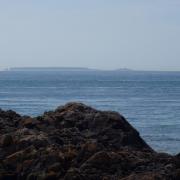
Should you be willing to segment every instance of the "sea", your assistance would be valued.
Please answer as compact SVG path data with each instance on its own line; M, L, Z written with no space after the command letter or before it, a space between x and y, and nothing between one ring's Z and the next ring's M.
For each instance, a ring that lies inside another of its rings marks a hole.
M69 102L81 102L94 107L100 110L108 110L117 111L123 115L140 133L144 140L157 151L175 154L180 153L180 72L167 72L135 71L109 71L87 70L30 70L32 71L25 70L23 71L0 71L0 108L6 110L10 109L15 111L22 115L26 115L37 116L43 114L44 111L54 110L59 106Z

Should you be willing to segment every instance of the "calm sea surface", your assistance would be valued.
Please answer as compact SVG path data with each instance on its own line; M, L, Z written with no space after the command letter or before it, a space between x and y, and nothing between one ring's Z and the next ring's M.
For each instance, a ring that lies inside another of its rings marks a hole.
M32 115L34 116L42 114L44 111L51 110L70 101L80 101L102 110L112 110L117 111L124 115L133 126L140 132L142 137L156 150L172 153L176 153L180 152L180 72L130 72L116 72L94 71L33 71L20 72L10 71L2 71L0 74L0 108L5 109L11 109L16 111L21 114Z

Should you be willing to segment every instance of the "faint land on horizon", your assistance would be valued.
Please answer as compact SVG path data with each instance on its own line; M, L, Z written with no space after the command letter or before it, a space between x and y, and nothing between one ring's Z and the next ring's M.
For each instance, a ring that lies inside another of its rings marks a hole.
M6 71L8 70L9 71L55 71L53 70L58 71L124 71L122 72L130 71L134 71L134 70L126 68L120 68L112 70L105 70L92 68L80 67L14 67L10 68L3 69Z
M112 72L110 71L119 72L180 72L180 71L170 71L154 70L144 70L124 68L110 69L109 70L107 69L87 68L89 67L12 67L8 68L1 68L0 71L108 71Z

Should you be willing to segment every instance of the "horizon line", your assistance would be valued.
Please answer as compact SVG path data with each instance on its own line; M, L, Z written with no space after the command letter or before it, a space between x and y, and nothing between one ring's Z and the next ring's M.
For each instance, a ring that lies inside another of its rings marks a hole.
M59 70L57 69L62 70L81 70L98 71L125 71L123 72L128 71L132 71L139 72L137 71L146 72L180 72L180 70L155 70L139 69L124 68L108 69L93 68L89 67L69 67L67 66L63 67L57 66L59 67L51 66L25 66L20 67L16 66L18 67L3 67L1 68L0 66L0 71L7 71L24 70L22 69L27 70L35 69L34 70L40 69L44 70L43 69Z

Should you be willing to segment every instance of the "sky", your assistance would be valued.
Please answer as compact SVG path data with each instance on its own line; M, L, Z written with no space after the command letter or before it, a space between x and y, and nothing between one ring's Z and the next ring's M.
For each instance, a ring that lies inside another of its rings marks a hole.
M100 69L112 69L127 68L137 70L157 70L180 71L180 0L152 0L148 1L142 0L57 0L30 0L26 1L22 0L6 0L0 2L0 67L84 67Z

